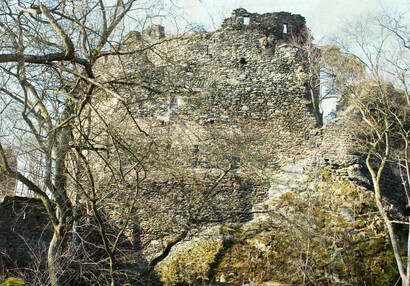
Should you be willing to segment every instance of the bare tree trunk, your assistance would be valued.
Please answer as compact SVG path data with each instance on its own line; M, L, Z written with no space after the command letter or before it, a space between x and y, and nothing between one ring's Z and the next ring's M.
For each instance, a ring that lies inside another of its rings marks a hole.
M398 243L396 237L393 225L389 218L388 217L386 212L383 206L379 187L378 185L375 189L376 202L379 212L382 216L385 225L388 231L395 258L398 268L400 276L402 280L402 285L405 286L409 286L409 281L403 261L400 252L400 248Z
M311 86L309 89L310 89L311 102L312 104L313 112L319 126L323 126L323 121L322 114L320 111L319 104L317 98L316 91L315 93L314 87Z
M376 172L371 165L370 160L372 154L372 150L368 153L367 157L366 162L367 167L371 175L374 191L375 199L378 210L382 217L384 223L388 231L395 258L398 268L400 276L402 280L402 286L409 286L409 281L406 269L400 253L400 248L398 243L396 237L395 231L392 223L388 216L383 204L380 186L380 181L381 175L387 161L388 156L390 151L388 134L386 134L386 146L385 155L382 160ZM379 140L375 146L380 142Z
M50 282L50 285L54 286L58 286L63 285L63 276L60 267L61 267L60 260L58 253L59 248L62 242L62 239L60 235L57 231L54 231L54 233L48 249L48 270Z
M409 272L410 266L410 217L408 220L409 225L408 226L407 232L408 231L407 249L407 270L406 283L408 284L404 284L402 285L409 286L410 282L410 270Z

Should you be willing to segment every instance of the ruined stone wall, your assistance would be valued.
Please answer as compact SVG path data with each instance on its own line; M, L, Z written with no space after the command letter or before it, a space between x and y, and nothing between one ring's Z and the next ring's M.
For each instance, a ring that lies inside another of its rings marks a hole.
M48 246L52 233L51 227L49 225L49 219L41 201L39 199L14 196L4 196L0 202L0 269L3 267L10 269L17 267L40 267L40 264L44 265Z
M200 32L166 37L162 26L153 25L141 33L133 31L124 40L123 55L110 56L100 61L98 78L114 82L130 81L130 85L118 84L113 86L127 104L138 124L150 137L141 134L129 120L120 100L103 98L100 102L95 102L104 115L111 129L141 148L153 146L149 151L153 158L146 166L148 170L146 179L142 185L134 223L129 232L140 233L139 243L146 245L165 235L175 233L187 223L189 212L196 219L211 219L216 220L233 217L230 221L243 221L250 218L245 215L253 206L267 199L271 173L281 172L282 167L313 155L312 131L319 127L306 85L308 78L300 61L298 49L291 41L291 36L301 36L306 29L303 16L288 13L248 14L250 21L246 28L236 25L238 17L243 17L245 11L234 11L233 17L225 21L221 29L213 32ZM230 172L219 184L216 190L210 191L221 173L230 167ZM115 205L108 210L115 215Z
M343 167L359 163L363 149L355 138L353 126L349 126L346 122L348 120L361 120L350 114L344 113L346 114L341 114L333 120L329 122L320 134L320 143L318 146L322 161L330 165L334 165L334 168Z
M307 76L299 60L298 48L293 45L295 38L302 38L306 30L304 17L284 12L259 15L238 8L223 24L221 29L213 32L203 32L165 37L164 28L155 24L141 33L134 31L124 39L123 55L109 56L100 60L96 79L109 82L127 104L127 111L118 99L102 95L93 97L93 102L113 134L121 135L131 147L141 151L141 157L150 157L144 163L147 170L146 177L139 187L135 214L125 234L148 256L160 250L165 237L170 237L180 231L191 219L204 220L208 219L241 222L250 218L246 214L255 206L268 198L268 193L282 191L295 184L295 176L305 176L305 167L329 164L345 167L352 152L350 135L344 128L343 120L337 120L320 130L307 88ZM46 217L35 215L36 211L24 211L24 201L4 199L0 211L4 237L0 238L1 251L15 251L16 255L25 249L11 230L16 229L11 222L18 218L19 230L44 227ZM108 187L107 203L101 201L113 222L118 221L125 208L113 198L114 194L125 199L131 197L132 189L119 190L119 186ZM104 182L104 164L96 160L90 165L96 172L96 181ZM96 135L94 144L106 147L108 143ZM129 117L129 112L133 115L143 133L139 131ZM94 134L104 134L100 126L93 126ZM222 173L229 168L229 173L214 187ZM121 162L124 166L136 163L130 158L129 162ZM29 213L30 223L26 223L24 215Z
M203 32L165 37L161 26L151 26L140 35L135 32L126 37L127 51L142 50L129 56L108 58L102 63L101 76L110 79L125 71L128 78L134 78L141 87L130 90L124 89L122 94L131 102L135 102L133 110L143 126L155 134L163 134L165 130L174 129L174 136L167 131L172 147L182 149L184 154L198 153L197 160L205 166L206 162L200 158L209 157L209 142L216 138L226 142L231 141L231 146L247 142L241 149L254 152L254 158L264 155L265 166L274 166L286 164L305 156L311 147L309 143L310 131L318 126L306 85L307 77L298 59L298 48L288 43L290 34L301 35L306 27L303 16L282 12L262 15L248 13L242 9L234 11L232 18L225 20L222 28L214 32ZM238 27L236 20L246 14L251 18L247 27ZM282 30L285 22L288 26L287 31Z
M240 8L233 11L231 17L224 20L222 27L227 30L236 30L240 31L247 30L256 31L259 33L263 34L267 37L271 37L274 41L288 41L292 39L300 38L307 30L305 23L305 18L300 15L296 15L286 12L266 13L261 15L257 13L250 13L244 9Z

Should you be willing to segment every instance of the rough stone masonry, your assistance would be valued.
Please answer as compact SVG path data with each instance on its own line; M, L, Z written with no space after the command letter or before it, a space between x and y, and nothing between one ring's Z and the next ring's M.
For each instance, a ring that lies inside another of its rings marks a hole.
M163 27L156 25L150 26L140 33L136 31L129 33L124 39L119 55L108 56L100 60L96 77L112 83L118 93L127 101L129 109L138 122L140 128L150 135L149 140L155 140L156 152L145 181L141 188L141 195L127 236L141 248L148 255L156 252L162 238L170 236L187 222L188 218L184 214L188 210L200 219L223 219L227 214L244 213L252 210L253 206L267 199L269 190L273 190L271 176L280 173L299 173L320 164L335 165L339 168L358 163L350 147L351 141L340 120L322 129L313 110L318 110L317 106L313 106L307 87L307 75L300 61L296 41L303 41L307 29L304 17L285 12L260 14L250 13L243 9L237 9L223 23L221 28L215 31L166 36ZM130 128L128 122L119 120L124 111L119 101L101 96L100 101L95 103L114 132L121 132L130 138L130 142L143 147L151 143L137 130ZM208 194L219 175L221 169L231 167L229 174L221 180L218 192ZM107 206L115 221L116 204L110 202ZM243 221L250 218L245 215L232 216L231 221ZM0 244L0 251L8 252L7 244ZM134 84L120 84L125 79ZM10 198L6 206L11 206Z
M181 35L165 36L163 27L155 25L149 27L141 33L132 32L124 39L125 51L142 51L130 55L109 57L101 61L100 76L108 80L113 80L120 74L127 73L127 77L136 79L138 86L132 90L124 88L122 95L134 104L133 109L144 126L154 133L160 133L171 126L181 126L181 121L186 122L189 128L180 127L175 129L185 129L185 135L179 134L172 147L177 147L179 141L180 149L189 150L199 156L204 150L204 143L209 141L210 134L218 130L225 139L229 137L238 143L244 140L243 135L252 134L253 139L264 138L252 147L258 155L269 150L265 160L267 165L275 166L287 164L306 156L306 152L311 148L309 139L313 130L319 126L314 113L319 108L313 107L307 87L307 76L298 57L298 48L291 43L298 39L303 39L306 32L305 20L302 16L284 12L263 14L249 13L244 9L233 10L232 16L224 21L220 29L212 32L197 32ZM107 112L116 112L115 104L107 106ZM152 122L161 123L161 126L152 130ZM199 164L207 165L201 158L197 158ZM203 135L199 140L198 134Z

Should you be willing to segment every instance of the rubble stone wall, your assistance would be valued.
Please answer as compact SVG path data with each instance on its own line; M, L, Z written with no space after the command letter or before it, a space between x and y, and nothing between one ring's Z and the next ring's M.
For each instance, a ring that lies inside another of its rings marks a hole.
M41 201L39 199L14 196L4 196L0 201L0 267L13 268L17 266L22 267L38 267L40 263L43 263L46 256L48 245L52 235L52 231L49 225L49 219Z
M291 43L291 36L301 36L306 30L304 17L284 12L259 15L250 13L243 9L234 10L232 17L226 19L219 30L211 32L197 32L189 34L165 37L162 27L155 25L148 28L140 35L136 32L130 33L125 39L126 51L144 51L122 56L119 61L117 56L109 57L101 62L100 76L111 80L125 71L128 79L135 78L139 86L132 90L124 89L122 95L134 104L133 109L142 126L148 129L154 134L162 134L172 126L186 135L180 134L175 137L184 154L196 152L206 158L206 146L216 133L219 139L235 141L240 143L250 137L258 141L249 148L260 154L268 152L264 158L267 167L288 164L305 156L311 148L310 139L312 129L320 127L315 115L307 85L307 76L300 61L297 47ZM238 20L246 16L250 18L249 26L238 26ZM108 108L115 113L115 106ZM288 27L283 31L284 23Z
M203 210L213 209L213 214L246 211L267 198L271 174L280 173L301 163L309 165L306 169L318 164L330 164L329 160L344 160L347 153L336 153L340 141L327 134L318 121L317 106L313 106L307 83L309 76L304 69L299 46L307 37L304 17L285 12L260 14L249 13L243 9L233 10L232 16L224 21L221 28L215 31L166 36L163 27L154 25L141 32L133 31L125 37L121 55L110 56L100 61L97 76L113 82L127 79L137 86L116 84L116 89L127 102L141 129L147 132L163 150L157 157L166 159L163 164L172 167L161 171L160 163L154 167L155 172L148 175L145 185L144 197L141 202L138 226L148 241L152 239L150 226L157 224L150 215L144 218L144 208L163 210L164 222L175 213L175 217L182 218L181 212L193 207L191 202L196 201L198 196L195 192L203 193L212 186L218 175L206 176L202 174L218 173L218 168L226 168L231 164L233 174L226 177L220 187L221 191ZM118 124L121 104L118 100L104 101L107 119L113 119L112 126L121 130L128 130L129 136L134 142L142 140L137 131L127 128L127 123ZM329 158L319 150L325 144L334 156ZM334 141L335 145L327 144L324 140ZM140 146L145 146L149 143L141 141ZM159 228L167 224L161 222Z
M317 119L307 85L308 76L303 67L295 40L303 39L306 29L304 17L284 12L259 15L237 8L219 29L212 32L198 32L182 35L165 36L164 28L157 25L151 26L141 33L134 31L124 37L123 55L109 56L100 60L96 78L111 81L119 94L128 104L129 110L148 137L129 127L133 125L121 120L124 111L120 102L115 98L102 102L94 102L104 108L101 113L105 116L107 124L112 124L112 132L121 132L130 138L130 142L144 146L150 145L155 140L151 152L157 152L152 168L156 172L149 172L141 188L135 219L130 224L130 235L139 235L138 243L145 247L166 235L172 235L179 226L185 226L187 218L183 216L188 212L197 214L199 219L209 218L217 220L229 213L245 213L268 198L268 191L276 191L269 174L288 171L290 179L295 171L303 170L305 166L298 167L301 161L313 166L319 159L324 162L344 159L350 152L347 148L339 152L339 146L349 146L344 140L350 140L347 135L340 140L338 129L342 124L330 124L324 130ZM23 231L46 225L47 217L35 215L35 202L33 211L24 211L23 200L17 199L15 203L6 198L1 205L0 214L2 230L0 240L1 251L11 251L17 255L24 250L24 245L12 232L12 222L17 220L18 229ZM231 171L221 182L217 191L213 186L223 170L231 166ZM107 205L115 220L115 205ZM250 218L246 216L233 216L239 222ZM126 81L134 84L114 84ZM40 227L38 231L32 233L41 236ZM14 211L17 202L19 212Z

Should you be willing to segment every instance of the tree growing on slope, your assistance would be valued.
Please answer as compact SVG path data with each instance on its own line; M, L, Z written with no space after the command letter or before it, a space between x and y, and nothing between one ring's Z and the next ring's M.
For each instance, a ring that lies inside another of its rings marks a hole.
M410 238L406 240L407 246L402 248L399 237L399 228L395 224L405 225L408 231L409 221L405 217L401 220L394 220L389 211L390 205L386 200L387 190L383 188L383 180L387 179L386 166L394 167L399 171L403 187L403 196L408 204L410 200L408 191L409 183L409 139L410 126L408 118L410 108L408 90L409 71L410 65L409 58L410 50L408 45L410 36L405 17L388 12L379 15L361 19L354 23L350 23L344 34L343 40L339 40L338 45L342 48L329 47L326 52L328 72L334 80L332 88L341 95L339 105L355 110L352 128L361 144L361 151L366 155L366 165L371 177L375 201L389 235L398 269L403 285L410 285L410 251L403 257L403 252L405 248L409 249ZM402 210L408 207L395 205Z

